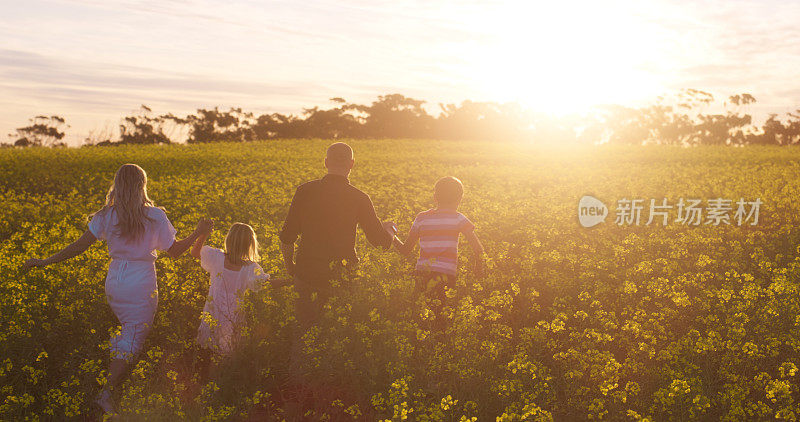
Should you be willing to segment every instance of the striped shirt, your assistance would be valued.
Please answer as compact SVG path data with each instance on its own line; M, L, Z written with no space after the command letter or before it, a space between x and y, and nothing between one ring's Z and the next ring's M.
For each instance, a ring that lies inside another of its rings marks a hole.
M458 241L459 234L474 230L474 224L462 214L454 210L431 209L418 214L411 228L411 234L419 235L420 255L416 265L416 270L441 272L445 274L456 275L457 271Z

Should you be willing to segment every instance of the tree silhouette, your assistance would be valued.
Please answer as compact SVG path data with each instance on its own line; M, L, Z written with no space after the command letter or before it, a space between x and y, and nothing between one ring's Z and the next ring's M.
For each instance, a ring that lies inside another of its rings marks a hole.
M240 108L231 108L227 111L220 111L216 106L213 110L197 109L197 114L188 116L186 120L190 126L190 133L188 142L193 143L216 142L224 141L231 142L253 141L254 137L250 122L253 118L253 114L249 112L245 112Z
M391 94L381 96L369 106L352 104L342 106L347 110L355 111L363 117L362 136L373 138L389 137L394 138L422 138L430 136L433 122L433 117L428 114L422 106L426 102L406 97L400 94Z
M181 126L185 124L185 119L169 114L158 116L152 116L152 109L145 105L141 105L140 109L133 115L124 117L120 126L120 142L134 144L166 144L171 143L171 139L174 139L176 132L180 131Z
M39 115L29 119L30 125L16 129L16 139L13 144L16 146L42 146L51 147L64 145L61 141L65 135L65 129L69 127L64 118L56 115L49 116ZM15 135L8 135L12 137Z
M800 145L800 108L794 112L785 113L788 117L786 123L779 120L777 114L770 114L770 116L761 128L761 134L754 137L755 141L754 143L763 144L788 145Z
M240 108L221 109L198 109L194 114L183 117L167 114L154 116L151 109L144 105L135 113L124 118L120 126L119 143L156 144L185 141L192 143L217 142L244 142L256 140L287 138L421 138L463 140L484 140L500 142L585 143L696 145L702 144L725 145L761 144L778 145L800 145L800 109L780 117L774 113L759 127L755 127L748 109L757 99L749 93L731 95L719 106L711 93L695 89L686 89L659 98L652 104L638 108L615 105L600 106L583 115L561 116L530 112L517 103L476 102L467 100L459 104L439 104L439 115L432 115L426 110L424 101L397 94L382 95L368 105L351 103L340 97L329 98L333 106L306 108L299 115L274 113L257 116ZM64 136L65 120L57 116L36 116L29 126L17 129L16 145L58 145ZM109 130L91 134L87 144L111 145Z

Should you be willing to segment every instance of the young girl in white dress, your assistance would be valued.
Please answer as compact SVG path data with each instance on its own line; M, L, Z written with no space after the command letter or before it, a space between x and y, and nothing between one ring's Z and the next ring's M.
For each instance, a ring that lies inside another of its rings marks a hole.
M239 307L239 302L248 290L259 290L264 282L269 280L273 286L286 285L289 281L282 279L270 279L270 275L265 273L259 264L258 245L256 235L252 227L243 223L234 223L229 230L225 240L225 250L203 245L211 231L202 233L192 246L191 255L199 259L202 268L210 274L209 292L203 311L197 337L198 343L203 347L224 356L230 355L234 349L239 338L239 327L243 322Z
M25 262L25 267L42 267L74 257L82 253L97 240L105 240L111 260L105 283L105 289L108 302L121 325L120 333L111 339L111 354L107 382L95 401L107 414L115 412L110 390L119 383L129 364L140 351L152 325L158 302L156 271L154 263L158 250L166 251L173 259L184 253L199 236L201 232L207 232L212 224L211 220L201 220L193 234L182 240L175 240L176 232L163 210L154 206L147 193L147 176L142 168L134 164L125 164L119 168L106 198L106 205L93 215L84 234L76 241L47 259L30 259Z

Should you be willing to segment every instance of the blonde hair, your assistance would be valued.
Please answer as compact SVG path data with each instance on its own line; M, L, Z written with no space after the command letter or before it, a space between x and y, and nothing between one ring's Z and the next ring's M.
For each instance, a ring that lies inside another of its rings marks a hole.
M233 224L226 235L225 244L225 253L232 259L248 262L256 262L260 260L258 252L258 244L255 231L250 225L238 222Z
M151 207L155 205L147 193L147 176L145 171L136 164L124 164L116 172L113 183L107 194L105 206L102 211L106 211L114 207L117 213L117 220L116 229L120 237L130 240L138 239L143 235L147 221L153 221L147 215L145 207Z

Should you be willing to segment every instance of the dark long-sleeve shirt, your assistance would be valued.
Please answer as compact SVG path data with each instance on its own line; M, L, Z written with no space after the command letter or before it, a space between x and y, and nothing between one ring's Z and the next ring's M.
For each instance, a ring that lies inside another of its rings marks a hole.
M283 244L292 244L300 237L296 258L296 276L302 280L313 283L328 279L332 274L331 263L339 263L344 259L350 264L358 263L358 259L355 249L356 227L361 226L369 242L373 245L387 248L391 247L392 237L382 226L368 195L351 185L346 177L329 174L320 179L308 182L298 187L295 193L279 237Z

